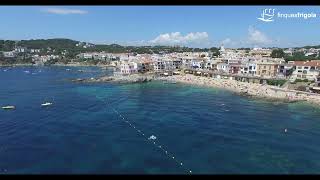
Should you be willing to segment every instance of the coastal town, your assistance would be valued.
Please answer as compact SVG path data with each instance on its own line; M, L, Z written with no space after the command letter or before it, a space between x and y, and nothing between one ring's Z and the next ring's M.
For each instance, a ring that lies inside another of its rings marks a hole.
M0 174L67 174L136 175L140 174L157 175L211 175L252 174L256 175L271 174L320 174L320 142L320 49L319 30L320 6L279 6L268 3L264 5L183 5L93 5L62 5L0 6L2 21L0 41L0 153Z
M168 52L147 53L123 52L118 53L101 51L85 52L75 54L74 58L68 58L68 50L62 50L57 54L55 49L49 47L45 49L45 54L43 54L44 49L32 49L25 47L16 47L10 51L1 51L2 57L7 60L21 58L21 53L25 57L29 57L32 65L44 65L48 65L75 66L93 65L105 68L113 67L114 71L113 76L94 78L84 81L88 82L115 81L135 82L146 81L157 79L168 81L198 84L211 85L235 91L242 94L259 96L269 94L269 98L284 98L290 101L294 101L299 99L297 93L303 96L302 100L313 99L309 101L316 101L320 100L317 94L320 94L320 60L318 60L320 48L289 48L284 50L276 48L246 48L240 49L226 48L222 45L215 51L208 50L204 51ZM74 45L83 49L89 49L95 47L94 44L79 42ZM281 57L281 52L283 56L289 57L300 52L306 59L298 60L296 59L292 60ZM262 87L270 87L261 92ZM316 96L316 98L307 98L307 96ZM287 92L280 95L279 92ZM60 61L66 59L68 61Z

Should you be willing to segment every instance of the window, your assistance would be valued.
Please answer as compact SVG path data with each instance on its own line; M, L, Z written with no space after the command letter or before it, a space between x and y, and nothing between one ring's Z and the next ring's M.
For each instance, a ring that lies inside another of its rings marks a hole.
M302 75L302 78L306 78L306 75Z
M264 66L264 69L266 69L266 66Z
M303 70L298 70L299 73L303 72L301 71Z
M304 69L303 74L307 74L307 71L305 70Z
M310 70L315 70L315 67L313 66L311 66Z
M302 69L302 67L300 66L298 66L297 69Z
M309 67L307 66L305 66L304 69L309 69Z

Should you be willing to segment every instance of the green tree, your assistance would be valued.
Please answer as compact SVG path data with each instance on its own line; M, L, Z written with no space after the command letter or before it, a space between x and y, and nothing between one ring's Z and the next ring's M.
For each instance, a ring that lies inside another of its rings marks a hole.
M274 49L273 51L272 49L271 57L274 58L283 58L285 55L284 51L281 49Z

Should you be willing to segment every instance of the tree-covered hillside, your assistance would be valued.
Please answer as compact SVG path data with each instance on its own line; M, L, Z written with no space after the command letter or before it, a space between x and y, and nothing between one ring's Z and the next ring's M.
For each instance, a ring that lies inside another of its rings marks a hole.
M116 44L112 44L108 45L100 44L84 48L83 46L77 46L75 45L81 42L72 40L69 39L58 38L54 39L49 39L23 40L15 42L15 41L4 40L0 40L0 51L7 51L14 50L15 47L25 47L29 49L41 49L41 53L46 54L49 48L51 49L50 54L59 54L64 50L68 51L67 56L73 57L77 54L85 52L99 52L104 51L110 53L125 53L129 52L141 54L144 53L152 54L155 53L161 53L184 52L199 52L204 51L206 52L211 51L215 55L219 55L219 49L215 47L209 48L194 48L174 46L123 46Z

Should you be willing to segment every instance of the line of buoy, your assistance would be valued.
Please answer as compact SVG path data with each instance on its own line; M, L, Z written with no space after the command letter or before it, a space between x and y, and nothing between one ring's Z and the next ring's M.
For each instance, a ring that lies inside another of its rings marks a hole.
M166 155L171 159L173 159L177 164L179 166L185 169L185 171L186 171L191 174L192 172L193 171L189 170L183 166L183 163L178 161L175 157L174 155L170 155L167 150L164 149L163 146L159 145L157 145L156 140L155 142L156 138L154 135L151 135L148 139L147 137L147 141L151 142L151 143L156 146L154 147L161 149L165 154ZM136 127L132 125L129 120L126 120L117 110L110 106L115 113L121 118L118 119L122 119L123 122L127 123L132 127L139 133L137 134L143 135L141 136L145 137L145 135L140 129L134 128Z

